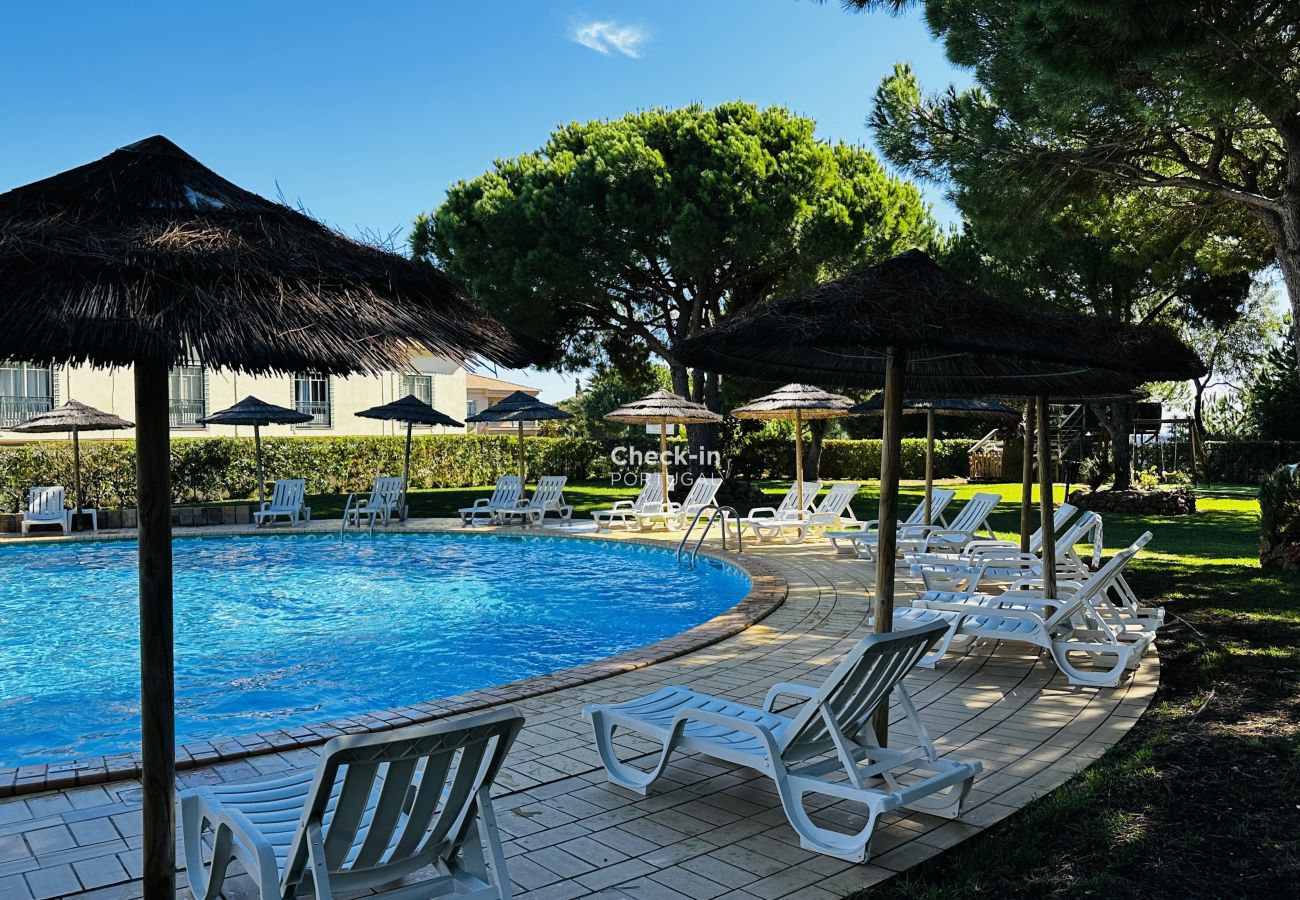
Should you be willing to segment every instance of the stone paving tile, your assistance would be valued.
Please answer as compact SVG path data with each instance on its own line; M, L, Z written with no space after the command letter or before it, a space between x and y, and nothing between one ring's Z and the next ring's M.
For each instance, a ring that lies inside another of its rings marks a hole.
M907 677L908 686L941 753L982 760L985 767L960 822L900 811L881 817L866 865L811 854L800 847L769 781L709 759L679 754L646 798L606 783L580 707L635 697L666 683L684 683L757 706L775 681L816 682L869 627L867 598L875 578L871 565L811 547L749 547L788 582L787 602L760 623L715 644L666 661L516 702L528 721L493 791L515 895L533 900L567 900L578 897L826 899L868 886L944 850L1015 812L1020 805L1060 784L1116 742L1147 707L1158 683L1159 660L1150 655L1130 681L1111 691L1068 686L1049 664L1022 649L982 643ZM74 892L102 900L133 900L139 896L139 782L124 781L0 800L0 898L55 897ZM305 746L184 771L186 784L221 783L314 767L320 748ZM808 811L830 826L861 828L861 809L848 802L808 797ZM624 759L648 762L658 747L633 735L615 740ZM242 873L231 882L231 896L252 896L256 889ZM902 744L908 732L895 709L890 738ZM308 732L285 728L279 747ZM916 585L903 579L898 596L914 595Z

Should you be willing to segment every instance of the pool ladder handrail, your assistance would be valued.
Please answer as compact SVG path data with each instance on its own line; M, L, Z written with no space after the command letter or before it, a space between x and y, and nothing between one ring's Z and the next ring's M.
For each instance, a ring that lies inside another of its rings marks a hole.
M680 565L685 547L694 529L702 517L709 515L705 525L690 554L691 568L695 568L700 549L714 522L721 518L722 550L727 551L727 514L736 519L740 518L736 509L730 506L706 506L697 511L681 540L677 549L675 563ZM737 554L743 554L743 528L737 527Z
M339 537L341 541L344 537L349 517L349 511L357 497L356 493L351 493L348 497L345 506L342 519L340 524ZM369 527L369 537L373 538L375 532L376 516L371 513ZM358 516L358 527L360 524L360 520Z

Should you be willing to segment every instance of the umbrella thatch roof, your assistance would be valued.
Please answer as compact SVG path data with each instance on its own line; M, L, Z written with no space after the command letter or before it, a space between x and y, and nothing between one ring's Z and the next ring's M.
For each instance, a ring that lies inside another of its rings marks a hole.
M135 424L113 414L99 410L74 400L69 400L63 405L55 409L38 414L8 430L23 433L47 433L77 431L116 430L131 429Z
M388 369L405 365L414 349L462 360L476 354L512 367L541 360L546 350L476 310L455 284L433 267L351 239L296 210L237 187L194 159L165 137L154 136L122 148L97 161L0 194L0 357L45 362L84 362L104 366L156 361L179 364L196 357L206 365L255 372L317 371L335 374Z
M1011 422L1019 422L1023 416L1022 412L998 401L979 399L948 398L944 399L927 399L905 400L903 404L903 413L927 413L932 411L940 415L957 418L996 420ZM879 415L883 412L883 396L877 396L854 406L848 411L852 414Z
M516 391L487 409L466 418L466 423L495 422L514 422L552 420L572 418L571 414L526 393L522 391Z
M786 385L771 393L767 394L731 411L732 415L738 418L759 419L791 419L796 410L804 420L838 417L848 415L854 401L847 397L829 392L814 386L794 383Z
M455 420L413 395L409 395L394 401L358 412L357 416L389 421L396 421L427 425L437 425L451 427L463 427L464 423Z
M1135 326L1089 316L1022 306L999 300L949 274L922 251L911 250L865 270L787 298L747 309L678 348L679 361L711 371L776 381L806 379L833 386L880 387L883 383L888 347L907 352L907 391L922 396L1081 394L1127 390L1145 381L1181 379L1204 373L1204 366L1193 352L1164 327Z
M706 424L720 422L723 417L706 407L666 390L657 390L643 397L619 407L602 417L608 421L627 424L653 423L663 420L683 424Z
M198 420L200 424L250 425L264 426L272 424L299 424L311 421L315 417L295 410L268 403L252 396L248 396L230 407L207 416Z

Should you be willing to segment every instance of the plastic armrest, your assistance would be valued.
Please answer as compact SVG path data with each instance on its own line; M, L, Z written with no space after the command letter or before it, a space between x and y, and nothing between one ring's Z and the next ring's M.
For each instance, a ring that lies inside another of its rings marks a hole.
M750 510L748 516L745 518L753 518L765 516L775 517L777 513L776 507L755 507Z
M819 689L815 687L793 682L781 682L773 685L766 694L762 708L766 711L772 711L775 702L778 697L785 695L797 697L807 700L813 698Z

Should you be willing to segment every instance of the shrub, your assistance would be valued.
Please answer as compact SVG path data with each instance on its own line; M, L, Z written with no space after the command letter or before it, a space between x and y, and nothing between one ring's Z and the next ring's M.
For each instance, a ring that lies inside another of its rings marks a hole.
M823 442L819 476L824 479L847 480L879 479L882 442L878 439L862 440L828 439ZM733 473L746 478L790 478L794 468L794 449L792 441L763 440L746 443L735 457ZM975 442L970 439L936 440L935 447L935 474L937 478L966 477L969 473L969 449ZM923 479L925 471L925 439L907 438L902 441L901 469L903 479Z
M1261 536L1260 543L1261 565L1300 571L1300 470L1294 471L1284 465L1261 480L1259 495Z

